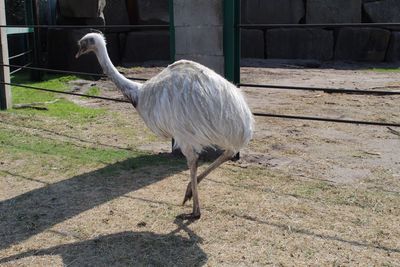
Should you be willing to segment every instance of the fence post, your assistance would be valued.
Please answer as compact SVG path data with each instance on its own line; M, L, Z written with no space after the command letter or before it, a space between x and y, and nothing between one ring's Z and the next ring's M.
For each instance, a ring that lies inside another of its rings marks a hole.
M6 83L10 83L10 74L9 67L3 66L9 64L8 46L7 39L7 31L5 27L1 27L0 30L0 64L3 64L0 67L0 81ZM10 85L0 84L0 109L3 110L11 108L12 103L11 102L11 94ZM6 25L6 21L5 0L0 0L0 25Z
M238 26L240 19L240 0L224 0L224 50L225 78L232 82L232 83L237 84L240 82L240 30Z
M169 35L170 43L169 41L170 47L170 60L172 64L175 60L175 34L174 15L174 1L172 0L168 0L169 10Z
M33 62L33 66L41 68L42 66L42 58L41 35L41 29L36 27L34 28L33 37L33 56L32 60ZM37 0L31 0L33 1L28 1L27 9L31 9L26 11L32 15L30 24L36 25L40 25L39 8L39 1ZM43 77L43 72L38 70L35 70L31 71L31 79L35 81L41 81Z

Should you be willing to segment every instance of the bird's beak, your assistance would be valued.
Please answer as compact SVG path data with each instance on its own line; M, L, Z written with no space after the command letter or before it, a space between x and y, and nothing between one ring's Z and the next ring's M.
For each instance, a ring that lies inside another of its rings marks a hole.
M83 51L81 47L79 47L79 50L75 56L76 59L80 57L83 53Z
M79 50L75 57L77 58L86 53L87 48L87 44L85 40L80 41L78 42Z

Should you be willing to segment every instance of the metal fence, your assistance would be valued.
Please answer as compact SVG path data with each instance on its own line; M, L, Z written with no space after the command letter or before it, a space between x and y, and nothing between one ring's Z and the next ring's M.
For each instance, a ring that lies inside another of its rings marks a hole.
M400 23L349 23L327 24L242 24L238 23L235 30L239 32L240 36L240 29L260 29L265 30L265 29L288 28L311 28L336 29L345 27L362 28L377 28L396 29L400 29ZM255 84L240 82L240 76L235 78L238 80L237 86L241 87L258 88L273 90L277 89L284 90L318 91L322 91L327 93L344 94L370 95L375 96L396 95L400 95L400 91L372 90L353 89L341 88L302 87L301 86L285 85ZM372 121L366 121L348 120L329 118L306 116L302 116L278 114L254 113L255 116L261 116L277 118L292 119L318 121L365 125L386 126L392 126L399 127L400 123L387 123ZM239 52L235 55L240 58ZM234 73L240 73L238 70Z
M316 91L321 91L329 93L342 94L375 95L373 96L394 95L400 95L400 91L366 90L339 88L300 87L298 86L257 84L243 83L240 82L236 84L239 87L262 88L271 90L278 89L293 90ZM12 28L16 29L21 28L34 29L43 28L48 29L52 28L77 29L98 29L123 28L131 30L143 29L150 30L170 29L172 25L0 25L1 28ZM358 27L396 27L400 28L400 23L382 23L376 24L366 23L364 24L271 24L256 25L252 24L237 24L236 30L245 29L266 29L271 28L304 27L308 28L312 27L323 28ZM257 113L253 116L287 119L316 121L366 125L400 127L400 123L392 122L367 121L349 120L322 117L302 116L283 114ZM4 64L0 64L0 67L11 67L15 69L12 74L22 70L26 70L64 74L80 75L104 78L105 75L94 73L68 71L32 66L30 61L27 65ZM63 94L82 96L90 98L95 98L110 101L130 103L125 100L68 92L60 91L14 83L10 82L0 81L2 85L16 86L30 90L47 91ZM12 59L26 55L32 54L32 50L8 57ZM127 77L128 79L142 81L146 81L146 78L134 77Z

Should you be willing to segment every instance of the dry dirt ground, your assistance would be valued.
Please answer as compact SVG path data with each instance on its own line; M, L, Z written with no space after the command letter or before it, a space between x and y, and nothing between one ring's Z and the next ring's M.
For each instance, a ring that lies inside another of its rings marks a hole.
M143 266L203 266L400 266L400 137L385 127L291 120L257 117L254 138L238 162L229 162L211 174L200 186L200 199L203 213L201 220L191 223L176 219L177 214L190 211L190 205L180 206L189 176L185 166L181 161L161 165L153 164L140 168L131 168L115 173L107 172L109 168L127 164L134 166L144 160L155 162L170 157L159 152L169 152L171 142L154 138L128 104L70 98L85 106L102 107L121 115L117 121L111 117L71 129L70 124L46 118L47 128L35 127L35 123L19 115L1 114L1 126L9 130L26 132L89 147L96 146L130 148L151 152L151 155L130 159L110 165L96 165L72 170L64 166L63 159L51 158L44 163L35 154L30 158L8 157L2 152L0 191L0 266ZM370 96L329 94L322 92L313 92L243 88L253 111L281 114L302 115L400 123L400 96ZM400 90L400 72L376 70L345 65L314 68L272 62L262 68L253 62L242 68L242 82L340 88ZM152 77L162 68L123 69L128 76ZM103 96L120 97L108 80L95 81ZM47 171L43 173L31 168L39 161ZM88 82L74 82L74 86L83 91Z

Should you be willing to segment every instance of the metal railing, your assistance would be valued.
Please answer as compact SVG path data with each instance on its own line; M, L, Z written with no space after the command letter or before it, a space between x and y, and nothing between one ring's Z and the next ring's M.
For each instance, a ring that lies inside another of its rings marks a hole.
M350 94L373 95L400 95L400 91L374 90L365 90L337 88L304 87L296 86L274 85L243 83L239 83L238 86L245 87L272 89L301 90L310 91L322 91L327 93ZM322 117L304 116L281 114L275 114L255 112L253 116L289 119L341 123L363 125L367 125L400 127L400 123L372 121L348 120ZM64 28L69 29L90 28L94 29L117 28L142 29L152 30L161 29L168 29L170 25L81 25L0 25L0 27L21 27L44 28ZM31 90L44 91L78 96L109 101L130 103L128 100L89 95L71 92L55 90L15 83L6 83L0 80L0 84L4 84L17 87L25 88ZM12 67L21 70L25 69L62 74L90 76L103 78L107 76L103 74L93 73L60 70L38 67L33 67L29 64L25 65L5 64L0 64L3 67ZM292 24L280 24L254 25L238 24L240 28L252 29L267 28L292 27ZM332 26L342 27L352 25L360 27L360 24L301 24L294 27L334 27ZM383 23L374 25L381 27L383 26L387 27L400 26L400 23ZM137 77L127 77L128 79L140 81L145 81L148 79ZM363 27L372 26L369 24L362 24ZM21 54L13 56L22 56Z
M237 27L241 29L262 29L285 28L341 28L345 27L362 28L379 28L400 29L400 23L334 23L336 24L330 23L325 23L323 24L238 24Z
M170 26L167 24L164 24L160 25L0 25L1 28L32 28L53 29L105 29L122 28L134 30L144 29L147 30L152 30L169 29Z

